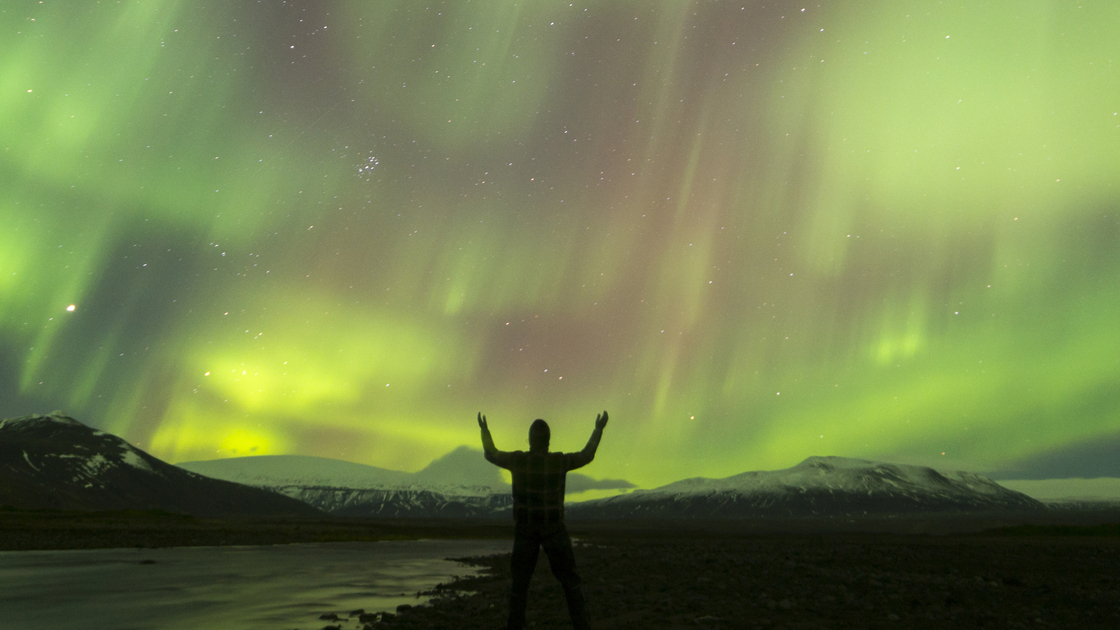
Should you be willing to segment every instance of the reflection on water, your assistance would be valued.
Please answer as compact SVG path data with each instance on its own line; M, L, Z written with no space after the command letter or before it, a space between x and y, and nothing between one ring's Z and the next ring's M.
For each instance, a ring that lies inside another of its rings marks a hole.
M207 628L227 630L321 628L320 614L334 612L343 617L351 610L392 611L398 605L423 603L415 594L457 575L474 574L474 569L444 558L507 552L512 545L507 541L471 540L424 540L365 543L331 543L265 546L0 552L0 625L7 629L42 629L169 630Z

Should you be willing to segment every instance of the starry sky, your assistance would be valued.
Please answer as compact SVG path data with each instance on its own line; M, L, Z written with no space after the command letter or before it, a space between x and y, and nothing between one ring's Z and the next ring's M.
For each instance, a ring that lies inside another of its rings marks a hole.
M612 416L596 460L585 472L650 487L689 477L788 467L811 455L837 455L1002 473L1013 477L1120 476L1120 115L1120 3L1032 0L826 2L680 0L287 2L135 0L75 4L48 0L0 4L0 417L62 410L171 462L257 454L316 455L411 471L461 445L480 447L475 413L486 413L499 449L526 448L529 421L550 420L554 450L580 450L603 408Z

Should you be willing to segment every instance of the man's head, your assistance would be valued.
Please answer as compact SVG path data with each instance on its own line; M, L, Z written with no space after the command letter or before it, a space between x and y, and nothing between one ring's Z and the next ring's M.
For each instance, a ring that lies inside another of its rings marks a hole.
M537 419L531 425L529 431L530 451L547 451L550 439L550 429L547 423L542 419Z

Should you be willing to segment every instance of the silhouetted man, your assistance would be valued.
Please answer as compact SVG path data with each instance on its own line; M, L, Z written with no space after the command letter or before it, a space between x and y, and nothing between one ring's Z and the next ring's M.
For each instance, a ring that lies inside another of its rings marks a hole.
M533 421L529 431L530 451L505 452L496 449L484 416L479 412L478 419L486 460L510 471L512 476L512 493L514 502L515 538L511 564L513 581L510 596L508 630L524 629L528 589L541 546L548 556L552 572L564 588L570 614L575 630L589 630L590 627L570 539L563 521L566 472L592 462L609 415L605 411L596 418L595 429L584 449L576 453L549 452L550 429L543 419Z

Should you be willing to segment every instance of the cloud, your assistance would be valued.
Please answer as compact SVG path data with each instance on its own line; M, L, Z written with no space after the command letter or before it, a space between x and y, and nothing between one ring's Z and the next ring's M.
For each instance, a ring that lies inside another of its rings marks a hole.
M1120 432L1109 435L1097 437L1091 440L1052 449L1014 462L1003 469L990 473L989 477L996 480L1007 479L1030 480L1052 479L1120 477Z
M591 490L599 490L628 489L638 487L628 481L620 479L605 479L597 480L589 476L577 473L568 473L566 483L566 494L573 494Z
M1021 480L1004 480L999 483L1008 488L1025 494L1041 501L1101 501L1116 502L1120 501L1120 478L1102 478L1082 479L1072 478L1070 479Z

